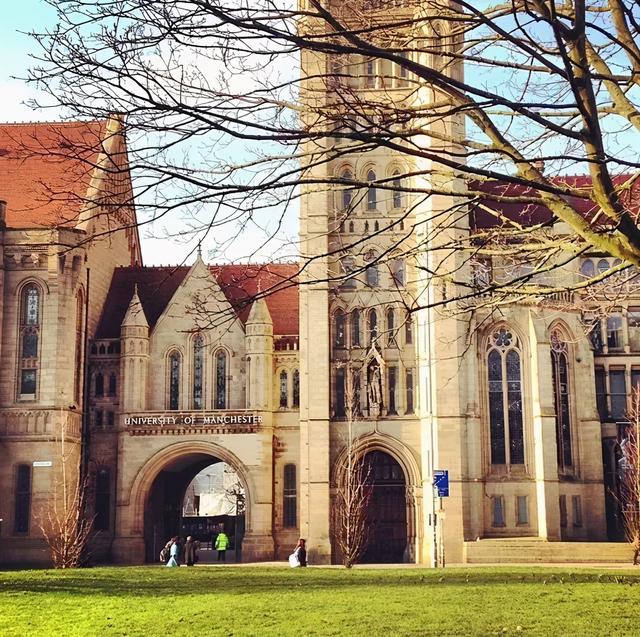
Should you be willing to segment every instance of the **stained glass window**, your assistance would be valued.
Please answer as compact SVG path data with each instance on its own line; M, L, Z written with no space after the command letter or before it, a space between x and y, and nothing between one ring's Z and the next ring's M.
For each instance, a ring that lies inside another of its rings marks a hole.
M292 400L293 398L292 405L294 407L299 407L300 399L300 374L297 368L293 373L293 393Z
M169 389L169 408L172 410L179 410L180 385L180 374L181 358L179 352L173 351L169 357L170 374Z
M520 355L516 336L502 326L494 332L489 340L487 360L488 375L490 441L491 464L524 464L523 410L522 399Z
M358 347L361 345L360 340L360 313L358 309L354 309L351 313L351 345L354 347Z
M288 374L284 369L280 374L279 380L280 386L280 396L279 403L281 408L286 408L288 401Z
M193 409L203 409L203 379L204 371L203 367L204 363L204 342L202 336L199 335L194 338L193 345L193 367L194 371L193 380Z
M344 312L340 309L335 311L334 320L334 324L335 328L334 333L334 345L341 348L345 346L345 330L346 324Z
M227 403L226 399L227 393L227 353L221 350L216 353L215 361L216 365L216 380L215 403L215 409L227 409Z
M370 345L376 341L377 337L377 315L375 310L371 309L369 312L369 341Z
M20 351L21 355L20 376L20 395L32 395L36 394L37 378L37 372L39 365L39 357L38 350L39 346L40 320L41 309L40 304L41 298L39 288L34 284L29 284L23 289L21 302Z
M571 431L571 427L568 368L568 351L567 344L559 332L552 332L551 339L552 376L553 383L556 424L557 456L559 468L572 466Z
M367 210L375 210L377 207L377 189L375 185L373 185L376 180L376 175L373 170L369 170L367 174L367 181L369 185L367 189Z

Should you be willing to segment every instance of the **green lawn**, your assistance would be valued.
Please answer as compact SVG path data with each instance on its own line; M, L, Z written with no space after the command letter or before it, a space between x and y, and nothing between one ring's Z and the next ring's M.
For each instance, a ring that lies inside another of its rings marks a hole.
M374 570L298 569L262 567L198 567L193 568L132 567L58 571L49 570L0 572L0 636L38 637L107 636L115 635L168 637L222 635L364 635L368 637L404 635L559 635L577 637L588 635L640 635L640 571L599 571L594 569L486 568L433 570L421 569Z

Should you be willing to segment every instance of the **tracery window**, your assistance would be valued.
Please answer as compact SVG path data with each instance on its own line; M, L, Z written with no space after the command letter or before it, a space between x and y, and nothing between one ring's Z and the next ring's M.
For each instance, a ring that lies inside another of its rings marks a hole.
M560 468L572 466L571 429L568 360L568 349L567 344L558 331L554 331L551 335L551 351L552 373L556 422L557 460Z
M517 337L505 327L499 327L492 334L488 342L487 351L489 406L490 438L490 458L493 465L511 465L524 464L524 448L521 379L521 359L520 348Z
M396 335L395 324L395 314L393 308L389 308L386 313L387 323L386 330L387 328L387 347L397 347Z
M109 528L110 514L110 477L108 469L102 468L97 471L95 481L95 513L94 526L96 530L105 530Z
M340 309L337 309L334 316L334 346L341 348L345 347L346 342L345 333L346 323L344 311Z
M341 195L341 208L344 210L348 210L351 206L353 197L353 193L352 186L347 186L342 190ZM353 175L350 169L345 169L341 175L341 179L347 182L353 182Z
M104 397L104 377L102 373L97 373L95 377L95 389L94 393L95 397Z
M405 344L413 344L413 315L407 311L407 315L405 321Z
M371 211L376 210L377 206L377 188L374 184L376 180L376 176L375 171L369 169L366 179L369 184L367 190L367 210Z
M23 289L21 298L20 345L21 358L19 386L21 395L36 395L37 377L39 366L39 337L41 329L41 296L40 289L34 284L29 284Z
M351 345L354 347L360 347L361 343L360 334L360 311L357 309L353 309L351 313Z
M215 358L216 378L214 404L216 409L227 409L227 353L223 350L219 350L216 354Z
M288 375L286 370L282 370L279 377L279 406L282 408L287 408L288 404Z
M173 351L169 356L169 409L174 410L179 410L180 394L180 377L181 357L179 352Z
M117 379L116 374L112 372L109 376L108 395L111 396L115 396L117 393Z
M193 409L203 409L203 387L204 365L204 341L202 335L197 335L193 341L193 386L192 390L193 400Z
M292 406L295 408L299 407L300 399L300 374L298 369L295 369L293 373L292 394Z
M394 209L398 209L403 207L403 185L402 180L399 175L398 171L395 171L393 175L392 185L393 189L392 200L392 205Z
M376 340L378 335L377 328L377 314L375 309L370 309L368 316L369 340L369 345L372 345Z

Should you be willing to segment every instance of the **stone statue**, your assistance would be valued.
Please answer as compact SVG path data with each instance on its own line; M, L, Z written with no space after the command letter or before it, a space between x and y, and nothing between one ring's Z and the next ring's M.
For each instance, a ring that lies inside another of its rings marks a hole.
M370 369L368 388L369 410L378 412L381 402L381 382L380 369L377 365Z

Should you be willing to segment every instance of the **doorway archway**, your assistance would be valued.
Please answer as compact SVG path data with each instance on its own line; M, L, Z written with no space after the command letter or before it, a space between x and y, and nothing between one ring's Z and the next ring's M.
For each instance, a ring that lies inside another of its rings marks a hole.
M384 451L377 450L366 453L364 460L370 468L370 475L372 483L372 490L368 506L369 535L366 549L360 561L364 563L403 563L407 552L408 534L406 492L407 487L405 474L398 461Z

